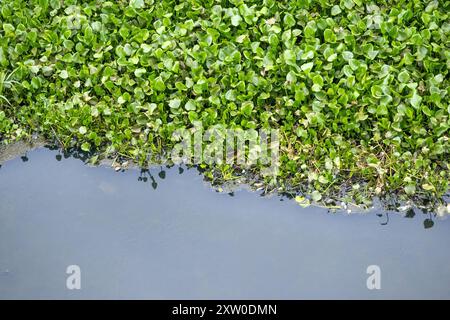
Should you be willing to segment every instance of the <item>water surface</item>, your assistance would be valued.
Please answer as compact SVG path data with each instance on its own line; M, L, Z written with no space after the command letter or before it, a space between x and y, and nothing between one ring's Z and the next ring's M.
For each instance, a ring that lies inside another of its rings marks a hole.
M117 173L106 167L89 167L78 159L61 157L56 150L37 149L20 158L4 163L0 169L0 298L71 298L235 299L366 298L450 298L450 220L435 221L433 228L424 229L423 221L427 216L418 212L415 218L405 218L397 214L389 214L389 224L384 225L387 213L359 215L330 214L324 209L312 207L303 209L294 202L277 197L265 198L254 192L242 190L230 195L213 191L195 169L181 171L178 167L153 169L144 177L137 169ZM81 290L67 290L66 285L66 267L77 264L81 269ZM368 290L366 267L377 264L381 269L381 290Z

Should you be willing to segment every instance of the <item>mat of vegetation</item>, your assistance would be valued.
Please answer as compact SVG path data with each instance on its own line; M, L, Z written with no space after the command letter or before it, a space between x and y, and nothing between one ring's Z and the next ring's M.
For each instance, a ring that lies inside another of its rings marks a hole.
M159 0L104 1L48 0L0 0L0 141L9 143L36 133L55 139L65 148L77 147L102 157L126 156L146 166L149 154L160 154L173 147L172 134L177 128L191 128L194 121L202 121L204 128L221 123L230 128L273 128L279 130L281 139L280 173L277 178L261 178L266 189L293 193L301 203L331 199L367 203L376 195L390 194L403 199L440 199L448 191L449 173L449 133L450 1L396 0L391 1L331 0L248 1L194 0L179 1ZM206 176L219 180L229 180L243 175L241 169L231 165L202 166ZM258 180L258 167L252 167L247 173L254 173L253 181Z

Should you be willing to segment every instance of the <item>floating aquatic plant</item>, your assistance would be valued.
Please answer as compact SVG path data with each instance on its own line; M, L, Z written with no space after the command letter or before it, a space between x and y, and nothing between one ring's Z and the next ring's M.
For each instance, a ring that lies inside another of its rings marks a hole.
M0 139L9 142L37 132L66 146L77 146L87 152L95 152L102 157L124 156L145 165L153 159L147 156L162 154L173 147L172 133L179 128L191 128L196 120L207 127L219 124L245 129L274 128L281 132L279 177L264 179L265 190L293 193L301 203L334 200L368 204L373 196L390 193L405 199L440 199L448 190L450 109L449 102L450 32L450 1L397 0L383 1L344 0L338 1L306 0L283 1L267 0L249 1L191 0L187 1L149 0L113 1L2 0L0 4L0 65L3 70L17 69L14 76L21 84L8 112L0 111ZM206 176L216 180L227 180L242 176L242 167L202 164ZM260 180L257 167L244 171L255 180Z

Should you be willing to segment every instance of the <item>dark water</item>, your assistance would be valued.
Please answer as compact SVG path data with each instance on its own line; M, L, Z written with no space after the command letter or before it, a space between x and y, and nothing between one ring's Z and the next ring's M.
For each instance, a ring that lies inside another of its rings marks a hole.
M197 299L260 298L269 299L326 298L450 298L450 220L437 220L432 228L424 229L423 222L426 216L420 213L411 219L391 213L388 225L381 225L386 219L375 214L357 215L328 214L326 210L312 207L303 209L292 201L280 201L279 197L263 198L254 192L238 191L232 196L212 191L194 168L179 174L179 168L165 169L165 179L158 169L151 170L152 177L144 181L137 170L116 173L110 168L85 166L82 161L72 158L55 161L56 151L39 149L29 153L26 163L19 158L5 163L0 169L0 298L138 298ZM77 264L81 270L81 290L66 289L66 267ZM366 285L368 265L379 265L381 272L381 290L369 290Z

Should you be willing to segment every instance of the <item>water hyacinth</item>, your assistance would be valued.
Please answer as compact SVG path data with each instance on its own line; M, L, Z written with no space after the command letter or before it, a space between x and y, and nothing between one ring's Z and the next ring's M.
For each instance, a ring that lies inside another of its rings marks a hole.
M449 132L450 2L414 0L374 1L348 0L335 1L307 0L286 1L198 0L182 1L152 0L111 1L1 0L0 5L0 67L3 75L14 71L12 89L0 91L0 141L7 143L38 133L50 139L56 139L65 148L75 146L103 157L127 157L145 166L154 159L147 156L162 154L173 147L172 133L179 128L191 128L196 120L208 127L219 124L246 129L273 128L280 131L280 169L277 177L264 178L265 189L304 195L297 198L301 203L331 199L367 204L373 196L391 194L406 199L439 201L448 190L449 172ZM204 165L205 176L218 181L233 179L242 175L241 168L224 164ZM252 179L258 180L258 167L246 171Z

